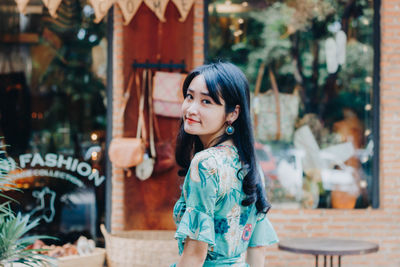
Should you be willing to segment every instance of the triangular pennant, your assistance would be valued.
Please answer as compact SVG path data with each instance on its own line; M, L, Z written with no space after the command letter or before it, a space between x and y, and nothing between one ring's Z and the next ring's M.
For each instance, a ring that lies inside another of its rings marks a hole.
M26 12L26 7L29 1L30 0L15 0L17 5L17 7L20 13L25 14Z
M173 4L174 3L178 10L181 16L182 17L178 20L183 23L186 19L188 15L195 0L172 0Z
M131 20L136 13L140 5L143 1L144 0L116 0L121 10L125 21L124 20L124 25L128 25Z
M90 2L92 6L94 9L95 14L95 18L94 22L97 23L99 23L104 17L107 13L108 11L115 1L116 0L90 0Z
M48 9L50 14L53 18L56 18L57 16L56 12L58 8L61 3L62 0L42 0L44 4Z
M160 21L164 22L166 21L164 15L167 5L169 0L144 0L145 4L152 10L159 19Z

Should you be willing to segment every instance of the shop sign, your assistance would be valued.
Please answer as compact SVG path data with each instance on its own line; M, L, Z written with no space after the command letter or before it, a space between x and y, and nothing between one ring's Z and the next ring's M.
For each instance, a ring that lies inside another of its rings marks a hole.
M31 177L48 177L66 180L80 187L85 187L85 184L80 179L76 177L76 174L82 177L86 177L88 180L93 182L95 186L99 186L104 182L105 177L100 175L99 171L95 169L88 163L72 157L71 156L65 157L64 155L52 153L48 153L43 157L38 153L28 153L19 155L19 169L13 158L8 158L10 164L4 166L0 166L0 168L10 172L9 177L13 179L19 179Z

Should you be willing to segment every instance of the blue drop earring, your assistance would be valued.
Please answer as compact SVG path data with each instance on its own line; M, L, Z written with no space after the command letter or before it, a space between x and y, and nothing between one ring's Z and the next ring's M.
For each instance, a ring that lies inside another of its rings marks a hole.
M225 132L227 135L231 135L233 134L235 130L233 126L232 126L230 122L228 122L228 126L226 127Z

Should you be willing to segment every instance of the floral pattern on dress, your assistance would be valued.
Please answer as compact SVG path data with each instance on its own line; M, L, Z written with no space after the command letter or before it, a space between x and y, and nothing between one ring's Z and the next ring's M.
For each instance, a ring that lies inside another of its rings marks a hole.
M236 147L220 145L201 151L194 156L184 182L181 196L175 205L173 217L177 227L175 237L178 241L180 255L183 251L184 244L186 237L208 243L209 247L204 266L248 266L244 261L245 252L249 246L266 246L278 242L277 235L265 214L257 214L255 204L245 207L241 205L242 200L246 197L242 190L242 180L246 172L242 170L242 165L238 155Z
M223 234L227 233L230 227L228 224L228 223L227 219L223 218L219 219L215 219L214 221L215 233L218 234Z
M249 217L251 209L250 211L250 209L246 209L246 211L242 213L241 212L240 219L240 225L245 225Z
M244 228L244 230L242 236L242 240L246 242L249 241L251 234L252 229L252 225L250 224L246 224Z

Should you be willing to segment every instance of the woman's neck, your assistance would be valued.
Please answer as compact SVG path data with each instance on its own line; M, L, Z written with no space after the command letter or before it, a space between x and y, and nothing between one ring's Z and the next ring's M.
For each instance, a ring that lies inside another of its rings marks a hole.
M232 140L233 139L229 139L227 140L226 140L219 144L217 145L224 145L233 146L234 144ZM205 145L204 146L205 149L215 146L217 144L218 140L213 140L213 141L209 143L211 144Z

